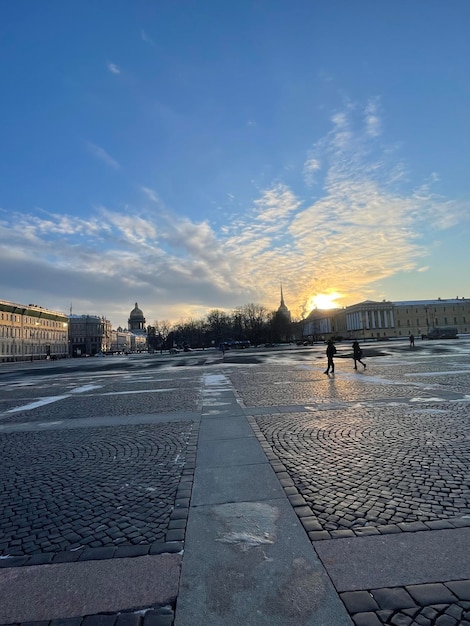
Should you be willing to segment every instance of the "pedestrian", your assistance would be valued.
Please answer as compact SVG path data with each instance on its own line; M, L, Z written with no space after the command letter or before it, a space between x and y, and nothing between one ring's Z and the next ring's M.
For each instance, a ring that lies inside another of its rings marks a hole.
M366 364L361 360L363 355L363 352L357 340L355 340L352 345L353 350L354 368L355 369L357 369L357 362L361 363L363 366L365 370L366 368Z
M332 375L334 372L334 361L333 359L334 355L337 351L335 347L332 339L329 339L327 342L326 354L327 358L327 368L324 373L328 375L331 368Z
M415 343L414 335L412 334L410 334L409 339L410 344L410 348L413 347L414 347Z
M219 350L222 352L222 356L224 356L225 352L225 343L223 342L221 342L219 346Z

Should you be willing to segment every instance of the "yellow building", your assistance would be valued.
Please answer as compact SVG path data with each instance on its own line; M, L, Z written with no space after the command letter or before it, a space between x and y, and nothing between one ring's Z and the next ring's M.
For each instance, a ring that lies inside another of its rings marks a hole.
M388 301L365 301L342 309L320 310L314 309L303 322L303 336L315 339L326 339L333 337L348 339L374 339L407 338L411 335L423 338L438 329L456 328L458 334L470 333L470 299L463 298L447 299L439 298L435 300L403 301L394 302Z
M68 356L68 319L67 315L35 305L22 305L0 300L0 362L45 359L54 359Z

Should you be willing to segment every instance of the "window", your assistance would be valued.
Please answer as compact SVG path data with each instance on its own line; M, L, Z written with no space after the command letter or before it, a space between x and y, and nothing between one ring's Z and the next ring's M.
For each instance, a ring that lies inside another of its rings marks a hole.
M447 325L448 324L447 317L444 317L444 324Z

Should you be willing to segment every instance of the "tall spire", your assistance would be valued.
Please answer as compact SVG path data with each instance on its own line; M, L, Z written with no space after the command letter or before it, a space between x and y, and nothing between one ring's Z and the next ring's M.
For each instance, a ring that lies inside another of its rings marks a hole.
M280 285L281 296L281 300L280 305L277 312L282 315L287 319L290 320L291 315L289 310L285 304L283 294L282 282Z

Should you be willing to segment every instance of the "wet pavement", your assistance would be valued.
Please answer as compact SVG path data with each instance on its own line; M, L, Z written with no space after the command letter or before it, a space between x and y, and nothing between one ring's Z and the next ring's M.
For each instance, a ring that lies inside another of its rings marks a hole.
M212 351L187 355L75 360L55 364L0 364L0 593L9 594L29 576L45 580L53 567L69 566L68 578L87 564L102 563L110 575L133 561L138 576L147 577L150 561L173 590L141 596L120 593L111 601L85 602L67 611L67 591L47 608L39 601L21 613L17 599L0 610L0 623L61 623L161 625L299 624L420 625L470 625L470 471L470 339L451 342L421 342L412 351L406 343L363 344L367 369L354 371L348 344L338 346L335 375L324 376L324 346L220 353ZM265 528L268 540L252 544L239 534L228 548L222 540L240 517ZM285 575L279 562L302 581L298 598L286 578L274 598L272 589ZM99 573L89 575L90 592L101 584ZM290 537L293 524L301 534ZM171 568L160 564L171 557Z

